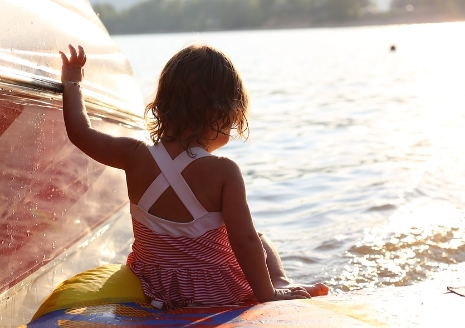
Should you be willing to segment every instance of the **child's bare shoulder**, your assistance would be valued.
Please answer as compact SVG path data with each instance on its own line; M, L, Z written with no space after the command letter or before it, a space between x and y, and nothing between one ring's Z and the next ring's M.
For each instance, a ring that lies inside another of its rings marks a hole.
M217 165L226 167L231 168L239 168L236 162L235 162L231 159L227 157L213 155L209 157L217 162Z
M147 170L155 163L149 149L150 144L142 140L132 139L130 144L128 146L131 150L130 157L129 155L127 170L140 170L143 168Z
M218 171L220 171L223 176L229 178L237 177L242 175L241 172L240 168L237 163L229 158L220 156L212 156L211 158L213 164Z

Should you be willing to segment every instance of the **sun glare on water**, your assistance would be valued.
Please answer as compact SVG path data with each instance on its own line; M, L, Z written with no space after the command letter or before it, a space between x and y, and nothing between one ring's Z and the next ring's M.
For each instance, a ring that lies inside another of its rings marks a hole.
M411 171L410 178L406 181L404 190L392 204L394 209L383 226L365 229L363 237L345 253L348 263L338 277L331 279L331 285L338 286L344 291L365 287L400 286L412 284L431 279L433 273L452 272L455 265L465 261L465 213L463 204L465 179L465 148L462 143L465 138L465 54L465 45L461 40L460 33L463 29L463 23L446 24L412 27L403 35L398 47L396 68L401 67L403 88L397 92L402 93L402 100L408 99L408 105L401 102L392 107L393 114L377 125L387 131L385 142L390 148L390 155L403 169L407 164ZM392 122L402 117L402 121Z

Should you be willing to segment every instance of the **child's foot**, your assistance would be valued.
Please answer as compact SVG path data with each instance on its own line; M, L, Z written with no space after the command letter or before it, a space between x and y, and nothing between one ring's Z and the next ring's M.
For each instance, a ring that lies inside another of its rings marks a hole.
M325 285L321 283L318 283L314 285L302 285L300 286L304 287L307 291L312 297L321 296L327 295L329 291L329 288Z

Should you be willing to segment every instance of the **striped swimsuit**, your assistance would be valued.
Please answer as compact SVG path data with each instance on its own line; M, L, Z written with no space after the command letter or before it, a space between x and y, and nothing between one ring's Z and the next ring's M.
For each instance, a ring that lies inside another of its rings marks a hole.
M144 293L153 300L151 304L159 308L172 309L192 304L215 305L231 304L255 297L238 263L230 245L221 212L207 212L194 195L180 173L194 160L211 155L202 148L191 148L194 158L184 152L172 160L162 143L148 147L157 164L162 172L152 183L141 198L138 204L130 204L135 239L126 263L140 279ZM148 213L149 209L170 185L193 217L193 221L186 223L179 223L162 219Z

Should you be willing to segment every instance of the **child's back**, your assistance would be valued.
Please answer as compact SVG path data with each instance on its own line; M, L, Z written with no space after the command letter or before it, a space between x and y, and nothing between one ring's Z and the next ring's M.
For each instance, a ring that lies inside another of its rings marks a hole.
M151 161L159 163L152 171L161 172L137 202L131 202L131 210L135 240L127 263L140 278L144 293L153 300L152 304L170 308L184 306L193 302L204 304L228 304L235 303L247 298L253 298L253 293L237 261L228 239L228 235L222 218L221 205L222 185L224 185L223 167L226 160L214 157L202 148L192 148L190 156L185 150L173 160L161 142L154 146L149 146ZM184 166L186 179L178 172L184 172ZM205 206L200 202L201 197Z
M210 212L221 212L222 188L223 184L228 172L228 166L232 163L227 159L214 156L208 156L194 161L185 168L181 174L196 197L205 209ZM137 148L126 169L127 182L129 198L132 204L137 204L144 193L153 181L161 172L161 171L150 152L146 144L140 143ZM170 221L182 223L190 222L193 218L174 191L170 186L151 207L148 212L151 214ZM175 143L168 143L165 147L167 151L172 159L176 158L180 153L184 153L190 158L186 152Z

